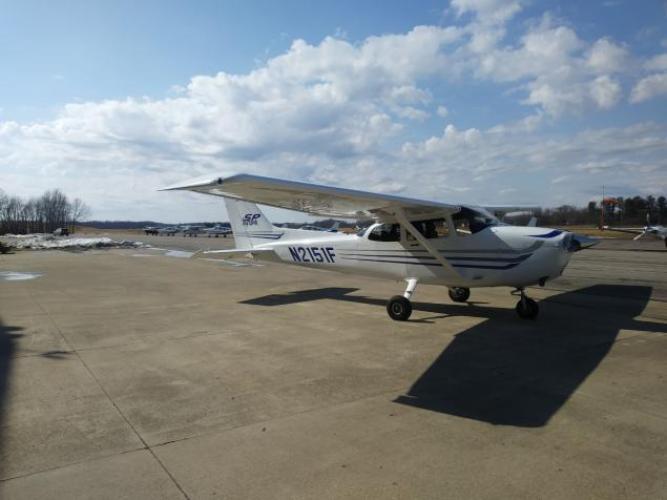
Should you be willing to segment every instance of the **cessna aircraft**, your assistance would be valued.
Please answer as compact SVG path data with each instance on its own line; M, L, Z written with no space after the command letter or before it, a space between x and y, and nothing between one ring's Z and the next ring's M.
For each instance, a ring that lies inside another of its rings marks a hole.
M194 225L186 225L181 227L181 230L183 234L183 237L198 237L198 235L202 233L205 228L204 226Z
M206 233L209 238L213 235L216 239L221 235L226 238L227 236L232 234L232 230L228 227L219 225L212 226L214 227L204 229L203 232Z
M555 229L503 225L483 207L449 204L242 174L229 177L188 182L168 187L162 190L186 190L224 197L237 249L205 251L229 256L247 254L257 258L310 267L403 280L407 283L404 293L391 298L386 308L393 320L407 320L412 312L411 298L419 282L448 286L450 299L457 302L467 302L472 287L512 286L520 297L515 310L521 318L535 318L539 312L537 303L526 296L525 287L544 283L561 275L574 251L594 245L598 240ZM274 227L255 203L274 207L305 212L316 216L346 219L375 219L375 223L356 235Z
M328 228L324 228L319 226L313 225L303 225L298 228L299 229L303 230L316 231L320 231L337 232L340 225L340 221L335 221L333 225L332 226Z
M650 215L647 213L647 225L642 228L622 228L606 226L603 226L603 230L607 230L637 234L633 239L635 241L640 239L646 235L651 235L658 239L662 239L667 247L667 227L660 225L650 225Z

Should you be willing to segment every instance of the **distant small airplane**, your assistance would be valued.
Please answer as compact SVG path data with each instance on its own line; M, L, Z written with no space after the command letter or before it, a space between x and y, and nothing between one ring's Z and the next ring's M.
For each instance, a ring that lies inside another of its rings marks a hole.
M226 238L227 236L232 234L231 228L225 226L217 225L216 226L209 228L204 229L203 232L207 234L209 238L213 236L217 238L221 235Z
M387 305L388 315L395 320L407 320L412 312L411 298L419 282L447 286L453 302L467 302L472 287L512 286L520 297L515 309L520 318L536 318L539 310L537 303L526 296L525 287L537 284L543 285L561 275L574 252L596 244L598 240L556 229L505 225L483 207L441 203L368 192L295 182L250 175L238 175L230 177L186 182L162 190L187 190L224 197L237 248L204 252L230 256L248 254L258 258L308 267L329 269L349 273L405 280L407 285L403 295L392 296ZM308 213L315 216L363 220L374 219L375 223L355 235L350 234L282 228L272 225L255 203Z
M298 228L298 229L303 230L315 231L328 232L337 232L339 227L340 227L340 221L335 221L333 225L331 227L327 228L322 227L313 225L304 225Z
M146 235L158 235L159 233L159 228L157 227L151 226L147 226L142 229L144 230Z
M179 233L180 229L176 227L162 227L157 230L157 235L174 236L178 231Z
M186 225L181 227L181 230L183 234L183 237L196 237L204 232L205 228L204 226L194 225Z
M529 219L525 225L529 227L537 227L537 218L534 216L532 211L526 210L522 210L520 211L514 211L508 212L501 216L501 220L509 224L512 224L516 221L529 217Z
M632 239L635 241L640 239L647 235L650 235L656 238L664 241L666 249L667 247L667 227L660 225L650 225L650 215L647 213L647 225L642 228L624 228L607 226L603 226L603 230L607 230L634 234L638 235Z

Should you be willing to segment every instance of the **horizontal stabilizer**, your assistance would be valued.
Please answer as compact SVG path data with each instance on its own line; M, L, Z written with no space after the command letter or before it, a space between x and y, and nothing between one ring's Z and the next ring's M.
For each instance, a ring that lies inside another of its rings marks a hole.
M258 254L265 254L270 253L275 251L272 249L268 248L266 249L239 249L217 250L202 251L198 253L198 255L203 254L208 254L206 255L215 254L221 255L224 257L241 257L250 256Z

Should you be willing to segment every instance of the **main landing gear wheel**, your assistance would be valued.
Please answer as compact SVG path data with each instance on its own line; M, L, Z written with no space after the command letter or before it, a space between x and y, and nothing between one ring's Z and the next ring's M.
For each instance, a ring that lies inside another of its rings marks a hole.
M387 311L390 317L394 320L399 321L403 321L407 320L410 316L412 311L412 306L410 300L403 296L397 295L390 299L387 305Z
M469 299L470 295L470 289L461 287L452 287L454 288L449 288L448 292L450 297L452 301L457 302L465 302Z
M536 301L527 297L524 295L522 295L515 308L517 313L521 318L526 319L535 319L539 312L539 307Z

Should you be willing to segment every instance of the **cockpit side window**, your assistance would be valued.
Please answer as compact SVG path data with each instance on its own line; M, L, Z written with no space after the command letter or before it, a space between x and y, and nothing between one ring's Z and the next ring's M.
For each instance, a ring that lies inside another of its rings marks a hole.
M449 236L449 226L447 222L443 217L438 219L432 219L420 221L411 221L417 230L427 239L441 238ZM414 241L415 239L413 235L408 232L406 237L410 241Z
M400 228L399 224L382 224L377 226L371 230L368 236L368 240L387 242L395 242L400 241Z

